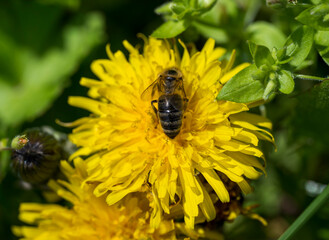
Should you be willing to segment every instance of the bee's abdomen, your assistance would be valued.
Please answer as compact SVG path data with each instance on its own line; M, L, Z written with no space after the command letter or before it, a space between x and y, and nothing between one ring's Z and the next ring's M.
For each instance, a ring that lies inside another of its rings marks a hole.
M172 94L174 95L164 95L160 96L158 103L158 105L159 117L162 128L164 132L168 137L173 139L174 138L179 134L182 124L183 108L183 102L181 97L177 94Z

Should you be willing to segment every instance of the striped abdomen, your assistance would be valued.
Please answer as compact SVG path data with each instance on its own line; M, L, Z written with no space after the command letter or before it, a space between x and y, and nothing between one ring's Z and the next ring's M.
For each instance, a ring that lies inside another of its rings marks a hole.
M158 104L158 112L161 125L164 132L168 137L173 139L174 138L179 134L182 124L183 108L183 101L180 95L178 94L167 94L169 95L164 94L159 97Z

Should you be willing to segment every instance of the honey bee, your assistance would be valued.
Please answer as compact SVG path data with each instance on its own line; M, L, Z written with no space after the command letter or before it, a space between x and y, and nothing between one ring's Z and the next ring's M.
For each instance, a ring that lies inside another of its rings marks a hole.
M186 108L188 100L184 89L183 80L183 76L182 72L178 69L173 67L166 70L159 74L158 78L149 86L145 89L141 96L142 100L154 99L151 101L151 105L158 119L160 119L161 126L164 132L169 138L173 139L179 134L182 124L183 113ZM158 109L153 105L158 102ZM158 99L156 96L157 93Z

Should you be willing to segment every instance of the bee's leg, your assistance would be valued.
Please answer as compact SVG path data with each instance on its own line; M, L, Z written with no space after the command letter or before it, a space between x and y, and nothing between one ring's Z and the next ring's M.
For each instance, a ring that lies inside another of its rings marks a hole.
M183 101L183 106L184 112L186 110L189 100L190 99L184 98ZM184 119L186 118L185 114L184 117L183 115Z
M151 105L156 115L157 115L158 110L157 109L154 105L154 103L155 103L159 102L156 100L152 100L151 103Z
M151 106L152 106L154 113L155 111L156 119L156 128L157 126L157 125L159 121L158 115L158 111L156 107L155 108L154 103L155 103L159 102L156 100L152 100L151 102Z
M189 99L185 98L183 99L184 103L183 109L185 110L187 107L187 105L189 101Z

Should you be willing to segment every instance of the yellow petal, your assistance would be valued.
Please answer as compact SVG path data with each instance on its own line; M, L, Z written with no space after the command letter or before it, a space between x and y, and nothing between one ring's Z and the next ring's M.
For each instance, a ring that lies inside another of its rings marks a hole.
M178 40L179 42L184 49L183 58L182 56L181 65L182 70L185 67L190 65L190 54L189 54L185 45L179 38Z
M238 140L242 142L254 144L252 145L257 146L259 141L256 135L250 132L240 128L239 130L240 130L237 135L233 136L233 140L234 139ZM237 129L236 127L235 129Z
M199 185L200 185L202 189L204 197L204 201L199 205L202 212L207 220L208 221L209 221L213 220L216 216L216 210L213 203L211 198L210 197L208 193L198 178L199 184Z
M225 154L229 156L236 161L240 162L241 163L246 165L255 167L259 169L263 172L265 173L265 169L264 167L259 161L256 157L251 156L247 155L237 152L226 152Z
M212 187L221 201L222 202L229 202L230 200L230 198L228 192L223 183L214 170L210 169L206 169L200 168L198 166L198 169Z
M257 131L267 134L270 138L272 142L274 142L274 138L270 132L261 128L257 127L254 125L242 119L246 116L240 114L236 114L231 116L230 115L230 119L232 123L233 124L250 130ZM260 124L265 124L266 126L266 123L262 123Z
M68 102L70 105L84 109L94 113L98 115L100 115L103 113L99 110L99 106L102 104L99 102L98 101L83 97L77 97L79 96L73 97L72 96L68 98Z
M255 114L246 112L244 112L242 113L237 114L233 117L237 117L240 121L245 121L257 126L263 127L268 129L272 129L272 124L270 120L260 115Z
M231 54L230 58L226 64L225 64L223 71L224 74L228 72L232 67L235 61L236 55L236 50L233 50Z
M187 220L189 224L193 224L191 223L194 222L194 217L198 216L199 211L198 210L198 204L200 204L203 200L203 196L201 192L199 192L198 187L195 185L199 183L197 183L195 178L189 170L184 170L182 168L179 174L181 185L183 189L184 198L182 199L183 203L184 210L187 216L188 216Z
M109 205L113 205L115 203L119 201L128 194L132 192L135 192L141 189L141 187L144 182L145 176L145 172L141 174L143 176L140 176L129 186L123 190L114 192L111 193L107 196L106 201Z
M237 183L244 194L248 194L252 192L253 190L253 189L246 180L244 180L242 181Z

